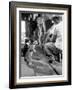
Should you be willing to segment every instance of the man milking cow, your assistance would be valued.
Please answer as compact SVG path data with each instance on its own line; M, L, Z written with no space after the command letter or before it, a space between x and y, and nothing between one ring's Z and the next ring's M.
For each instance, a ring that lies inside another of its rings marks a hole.
M51 61L53 60L57 60L55 61L61 62L62 58L62 37L61 33L62 35L61 30L63 29L59 28L62 26L60 26L62 21L61 22L61 18L58 16L51 17L53 18L51 20L53 24L52 25L48 30L46 30L45 23L45 21L43 17L42 16L38 16L36 20L37 20L36 26L38 30L38 37L36 41L38 42L38 46L42 46L39 48L41 48L45 51L45 55L48 56L49 59L51 55L51 58L52 56ZM31 67L36 66L37 68L36 64L37 66L37 63L42 63L44 67L46 64L41 61L43 60L39 61L35 60L36 59L32 60L33 51L34 52L36 52L35 46L36 48L35 39L33 38L35 30L35 29L34 27L34 31L32 30L33 28L31 27L34 26L34 23L29 26L32 26L30 27L31 31L32 31L33 31L32 34L31 36L30 34L29 40L26 40L24 47L25 47L24 54L24 60L26 61L27 65ZM36 62L33 64L31 63ZM32 19L31 22L32 23Z
M62 40L63 35L62 34L63 26L62 17L60 16L54 16L50 19L47 20L49 22L48 27L50 29L47 29L46 25L46 19L45 21L44 16L43 18L41 14L39 14L37 18L37 25L39 30L38 31L38 41L40 46L43 47L45 52L47 56L52 56L54 60L58 61L59 62L63 61L62 60L62 53L63 47L62 42L63 38Z
M46 37L44 41L44 50L45 50L47 55L50 55L49 50L51 51L51 55L54 56L55 56L55 60L59 62L63 61L62 60L62 49L63 51L62 44L62 29L63 31L62 23L63 25L61 17L57 16L56 16L52 18L53 24L51 28L47 31L45 35Z
M62 32L63 28L62 25L63 27L62 17L58 16L56 16L52 17L50 21L52 22L52 23L51 27L47 30L46 29L44 17L43 18L41 14L38 14L37 19L36 18L37 23L36 24L38 25L36 25L38 29L38 40L37 40L40 46L43 47L44 47L44 49L42 48L45 52L47 56L49 56L53 57L53 59L59 62L61 62L62 58L62 49L63 51L62 44L62 35L63 37ZM34 31L35 33L35 30Z

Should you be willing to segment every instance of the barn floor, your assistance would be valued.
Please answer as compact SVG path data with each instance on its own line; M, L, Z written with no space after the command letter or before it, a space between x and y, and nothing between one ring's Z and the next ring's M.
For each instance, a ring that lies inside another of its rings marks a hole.
M48 63L48 57L46 56L45 55L43 51L39 48L36 49L37 52L32 55L32 62L34 66L32 67L28 66L24 60L24 57L21 57L20 66L20 77L34 76L41 76L54 75L61 75L62 73L62 63L58 63L57 61L53 61L50 65L50 63ZM35 61L37 60L35 59L41 59L39 60Z

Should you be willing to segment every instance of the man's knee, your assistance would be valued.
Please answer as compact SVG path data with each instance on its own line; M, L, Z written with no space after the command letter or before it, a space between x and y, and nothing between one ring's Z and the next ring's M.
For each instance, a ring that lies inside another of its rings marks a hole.
M51 48L52 46L52 44L50 43L46 44L45 45L45 49Z

